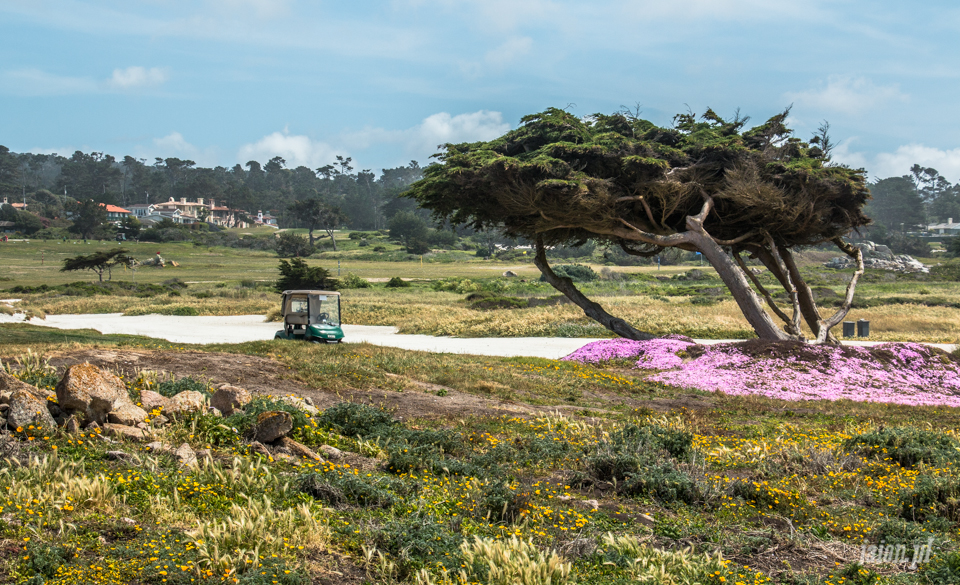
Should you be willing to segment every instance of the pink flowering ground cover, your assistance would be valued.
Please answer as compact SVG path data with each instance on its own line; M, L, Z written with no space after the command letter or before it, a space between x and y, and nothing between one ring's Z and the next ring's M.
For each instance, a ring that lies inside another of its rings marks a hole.
M636 359L636 368L654 370L648 379L666 384L734 395L754 394L785 400L849 400L910 405L960 406L960 371L957 361L941 350L914 343L890 343L867 348L847 346L813 346L796 342L763 342L756 340L705 346L677 335L646 341L615 339L595 341L562 359L584 363L597 363L617 359Z

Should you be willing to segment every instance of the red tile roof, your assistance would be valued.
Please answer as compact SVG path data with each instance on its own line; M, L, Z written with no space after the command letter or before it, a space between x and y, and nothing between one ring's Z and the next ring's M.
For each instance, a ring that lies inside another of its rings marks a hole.
M101 206L105 206L108 213L125 213L129 214L130 212L129 210L116 206L109 204L105 204L100 203Z

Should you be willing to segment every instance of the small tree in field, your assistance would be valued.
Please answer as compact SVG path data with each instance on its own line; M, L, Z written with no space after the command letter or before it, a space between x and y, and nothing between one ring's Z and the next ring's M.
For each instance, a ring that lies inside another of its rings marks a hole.
M277 292L282 292L286 290L305 289L336 290L338 286L337 279L332 278L329 271L321 267L309 267L304 260L294 257L291 261L280 260L279 269L281 276L275 283L274 287Z
M723 119L709 108L700 118L691 113L676 116L672 128L662 128L627 112L579 118L554 108L522 118L522 126L493 141L445 145L438 164L428 167L408 193L438 218L479 230L503 231L507 236L528 238L536 243L535 262L547 281L607 328L624 337L641 340L654 337L607 313L601 306L584 296L569 279L556 275L546 261L546 246L583 244L589 240L618 246L629 254L651 257L669 248L701 252L723 280L759 338L773 340L802 340L801 319L809 327L816 342L837 342L830 332L849 311L856 283L863 270L861 251L842 240L850 231L871 223L861 210L869 196L864 171L830 163L831 144L825 126L809 142L800 141L785 125L789 109L746 131L747 118ZM793 256L796 248L830 241L858 264L841 307L830 317L822 316ZM787 292L791 307L783 310L745 264L744 255L762 261ZM764 308L765 301L776 317L771 317Z
M120 265L129 265L133 262L132 258L126 255L127 250L120 248L107 251L98 251L88 255L79 255L72 258L65 259L61 272L69 271L90 270L97 274L101 283L104 271L108 272L108 278L112 280L112 267Z

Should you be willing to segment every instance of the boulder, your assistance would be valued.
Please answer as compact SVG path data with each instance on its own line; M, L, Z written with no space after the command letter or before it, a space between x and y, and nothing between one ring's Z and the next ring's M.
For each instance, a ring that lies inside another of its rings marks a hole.
M88 363L70 366L56 387L56 394L60 409L69 414L80 414L87 422L106 423L108 413L125 404L131 404L126 387L119 378Z
M228 385L222 385L214 394L211 398L210 403L211 406L218 409L224 416L229 416L240 410L253 399L248 391L240 387Z
M258 441L254 441L250 444L250 448L252 452L263 456L268 458L272 458L272 454L270 450L264 445Z
M148 417L148 413L141 408L131 403L122 404L122 405L108 413L108 422L130 426L135 426L146 421Z
M256 441L263 443L270 443L284 436L292 430L293 426L293 418L289 413L282 411L268 411L258 415L256 424L254 428L254 436Z
M14 430L19 427L26 428L32 426L54 429L56 424L48 409L46 400L41 400L29 392L22 390L15 390L10 397L9 408L6 416L9 427Z
M222 412L218 409L214 407L210 406L209 405L206 409L207 414L218 418L222 418L224 416Z
M308 447L287 437L281 437L277 443L296 457L305 458L313 460L322 461L322 458Z
M105 455L108 460L119 461L131 465L138 465L141 463L139 458L137 455L123 451L117 450L106 451Z
M329 459L336 460L340 459L342 456L341 450L329 445L323 445L319 447L319 451L326 455Z
M170 399L156 392L145 390L141 392L140 403L143 409L149 413L153 413L157 411L167 416L175 413L176 407L175 403Z
M175 395L171 399L175 412L190 412L203 411L206 406L206 398L204 394L196 391L186 391Z
M284 403L294 407L312 416L316 416L320 414L320 410L308 403L305 399L292 395L280 396L279 400Z
M21 381L17 378L0 369L0 404L5 404L9 403L10 398L15 391L19 390L27 392L39 399L45 400L57 396L49 390L39 388Z
M66 420L63 426L64 430L68 433L73 434L78 434L80 431L80 424L75 416L71 415Z
M102 426L105 433L117 438L141 442L145 440L146 436L143 430L133 427L111 423L104 423Z
M197 453L186 443L184 443L173 452L173 456L177 459L181 466L194 466L197 462Z
M508 278L513 278L519 276L514 272L510 270L508 270L504 272L503 271L502 276Z

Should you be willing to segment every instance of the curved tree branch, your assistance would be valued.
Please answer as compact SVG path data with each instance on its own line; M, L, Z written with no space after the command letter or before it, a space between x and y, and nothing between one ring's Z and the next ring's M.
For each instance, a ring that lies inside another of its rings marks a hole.
M597 303L591 301L576 288L570 278L558 276L549 265L546 258L545 249L542 236L537 236L536 247L535 264L544 276L545 280L582 309L586 315L621 337L634 340L648 340L658 337L650 333L640 331L634 328L622 319L614 317L608 313Z
M821 321L816 343L823 343L828 340L826 339L830 329L840 323L849 311L853 300L854 291L859 278L864 273L864 267L862 250L848 243L837 237L832 240L837 246L840 249L855 260L857 264L857 269L848 284L844 300L841 306L830 318Z
M791 320L778 306L767 289L762 284L756 276L745 263L738 250L733 250L733 257L741 269L747 276L763 297L767 304L776 315L789 327ZM792 332L787 329L787 333L798 334L799 332Z

